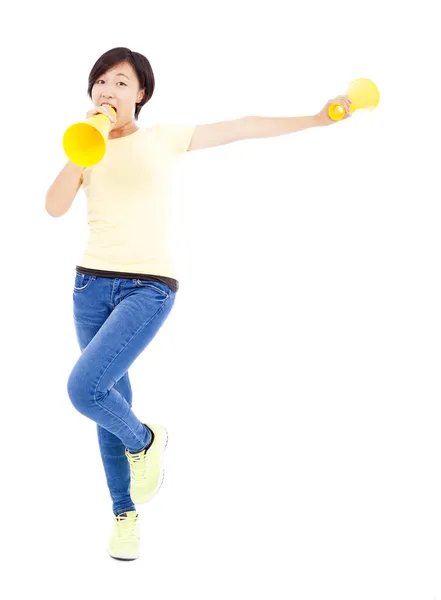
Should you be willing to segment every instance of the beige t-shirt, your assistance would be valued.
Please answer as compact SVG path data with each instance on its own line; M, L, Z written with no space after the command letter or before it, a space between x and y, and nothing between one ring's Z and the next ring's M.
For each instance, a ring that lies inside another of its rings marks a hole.
M169 247L168 210L169 169L176 158L187 151L196 125L157 124L151 127L142 127L128 136L108 140L105 155L99 163L83 170L83 188L87 198L89 234L86 247L77 265L86 269L115 273L163 276L176 279L177 275Z

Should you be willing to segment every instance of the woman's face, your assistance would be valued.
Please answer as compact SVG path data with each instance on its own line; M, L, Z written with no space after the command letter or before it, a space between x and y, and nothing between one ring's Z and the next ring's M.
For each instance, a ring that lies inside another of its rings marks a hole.
M117 124L122 125L133 121L136 103L142 100L144 94L144 90L139 91L139 82L136 73L131 65L127 62L123 62L109 70L97 79L92 88L92 101L95 106L99 106L106 103L111 105L117 110Z

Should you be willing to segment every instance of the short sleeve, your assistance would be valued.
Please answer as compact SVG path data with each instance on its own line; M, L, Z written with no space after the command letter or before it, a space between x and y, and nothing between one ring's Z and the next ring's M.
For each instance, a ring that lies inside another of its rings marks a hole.
M172 154L176 155L185 153L189 148L196 126L197 125L177 124L158 124L156 127L159 134L170 149Z

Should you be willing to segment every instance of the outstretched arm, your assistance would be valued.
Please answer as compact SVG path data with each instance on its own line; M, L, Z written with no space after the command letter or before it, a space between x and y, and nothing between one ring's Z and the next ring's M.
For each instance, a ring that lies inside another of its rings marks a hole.
M312 127L325 126L336 122L328 116L328 107L335 102L340 102L345 108L346 113L342 120L351 117L350 108L351 101L344 96L340 96L329 101L317 115L301 117L270 117L248 116L233 120L197 125L190 144L188 151L199 150L247 139L272 137L300 131Z

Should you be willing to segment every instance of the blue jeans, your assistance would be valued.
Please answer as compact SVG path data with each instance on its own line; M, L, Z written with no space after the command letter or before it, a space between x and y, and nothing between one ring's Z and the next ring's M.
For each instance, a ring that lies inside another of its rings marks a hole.
M174 305L176 293L164 283L151 280L103 277L76 272L73 295L74 323L81 354L68 379L67 387L70 400L77 410L97 424L98 441L114 514L136 509L130 495L130 468L125 452L125 448L132 452L141 451L150 441L150 430L137 418L132 409L132 393L128 371L130 366L155 336Z

